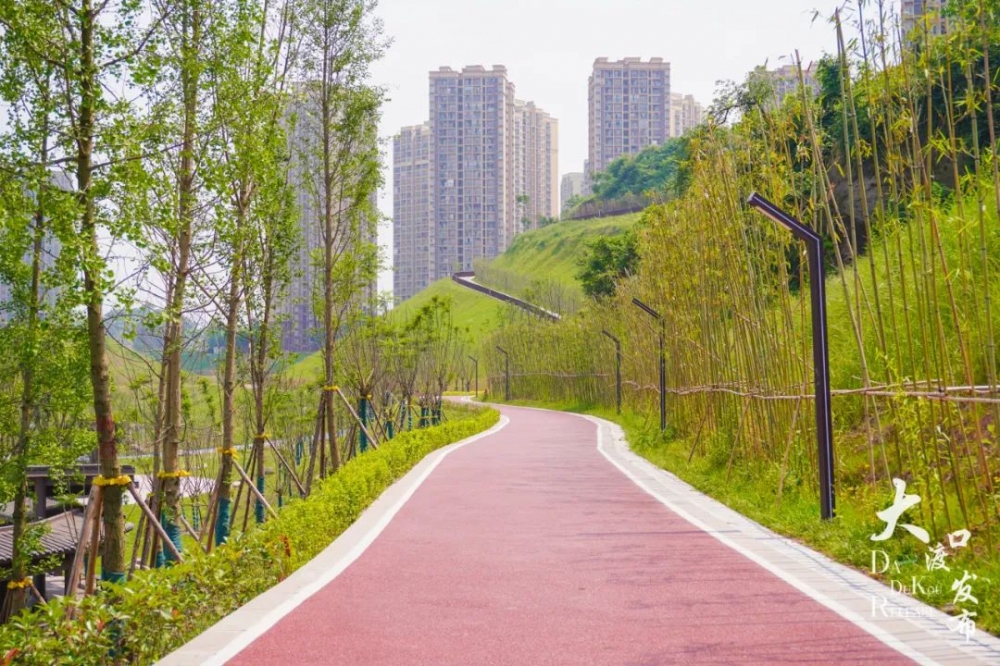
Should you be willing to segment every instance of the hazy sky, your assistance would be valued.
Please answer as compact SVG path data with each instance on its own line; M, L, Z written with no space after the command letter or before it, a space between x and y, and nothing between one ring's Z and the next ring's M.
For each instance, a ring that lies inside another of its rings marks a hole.
M805 63L835 48L834 31L826 20L841 3L834 0L380 0L377 11L393 43L384 59L374 67L374 81L387 88L390 99L384 110L381 134L389 139L403 126L422 123L428 119L428 72L444 65L458 69L466 65L505 65L519 99L531 100L559 120L559 172L581 171L587 152L587 81L595 58L660 57L671 63L671 91L692 94L705 106L712 102L717 80L742 80L750 69L767 61L772 67L788 63L797 48ZM386 146L386 185L379 199L383 214L392 214L391 147ZM391 226L380 231L381 242L391 254ZM380 275L379 289L391 290L391 271Z

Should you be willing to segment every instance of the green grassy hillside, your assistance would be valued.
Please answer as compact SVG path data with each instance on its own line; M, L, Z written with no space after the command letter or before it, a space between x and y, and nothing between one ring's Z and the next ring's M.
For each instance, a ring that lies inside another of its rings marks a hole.
M577 221L565 221L518 236L505 253L482 267L477 267L477 273L481 273L481 282L500 289L506 286L515 292L523 291L523 286L535 281L552 281L579 292L580 286L576 279L578 261L585 251L587 243L596 237L618 235L630 228L639 218L639 213L620 216Z
M395 308L390 315L395 319L402 320L410 319L419 309L427 304L435 297L451 301L453 323L463 329L468 329L474 336L489 331L495 328L499 308L505 307L503 303L467 288L459 285L449 278L445 278L436 282Z
M585 250L587 241L602 235L616 235L622 233L635 223L639 214L588 220L562 222L519 235L504 254L492 261L477 265L479 281L502 291L520 296L531 283L549 281L563 286L569 291L583 295L576 280L577 262ZM478 338L496 328L502 303L454 283L449 277L436 282L395 308L389 316L404 319L412 317L415 312L436 297L450 300L454 325L469 330L473 337ZM320 375L322 367L321 355L317 353L306 357L290 367L287 372L289 377L299 380L312 380Z

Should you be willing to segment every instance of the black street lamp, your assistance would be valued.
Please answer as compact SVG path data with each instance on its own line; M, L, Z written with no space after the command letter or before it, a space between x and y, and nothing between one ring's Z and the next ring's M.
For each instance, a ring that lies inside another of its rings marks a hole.
M621 368L621 343L619 339L606 330L601 330L602 334L612 340L615 345L616 353L616 403L617 413L621 415L622 397Z
M475 393L478 400L478 359L472 356L468 356L469 359L473 361L474 365L475 381Z
M748 204L787 229L799 240L806 244L810 276L814 370L815 413L818 451L821 513L822 520L830 520L835 516L834 466L828 342L825 289L825 276L822 238L815 232L787 214L765 198L754 192L748 199Z
M665 398L666 392L665 358L664 345L664 329L665 323L663 317L655 310L641 301L637 298L633 298L632 303L644 311L660 323L659 337L659 398L660 420L660 429L663 433L666 429L666 402Z
M510 382L509 359L509 355L507 351L496 345L496 349L505 356L505 401L510 401Z

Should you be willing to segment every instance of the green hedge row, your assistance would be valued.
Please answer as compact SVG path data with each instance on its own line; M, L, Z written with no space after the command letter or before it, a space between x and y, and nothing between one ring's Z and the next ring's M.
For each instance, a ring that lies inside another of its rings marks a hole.
M247 534L239 535L211 554L189 553L185 562L170 568L140 572L124 586L107 585L99 594L77 601L59 599L23 613L0 628L0 666L71 664L147 664L165 655L280 581L331 543L389 486L433 450L486 430L500 419L496 410L456 408L443 425L402 433L379 448L349 461L341 470L316 486L308 499L287 505L276 519ZM66 608L71 603L76 605L76 619L65 620Z

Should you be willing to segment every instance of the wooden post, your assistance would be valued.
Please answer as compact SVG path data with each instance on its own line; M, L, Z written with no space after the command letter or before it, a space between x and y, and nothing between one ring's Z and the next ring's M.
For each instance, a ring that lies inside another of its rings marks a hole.
M249 477L241 465L234 459L233 462L234 466L250 490L263 505L272 516L276 518L277 514L267 501L266 499Z
M214 545L214 539L215 529L218 513L219 498L221 490L222 480L222 468L220 467L210 500L208 520L204 529L208 535L205 548L207 553L210 553Z
M146 517L149 524L153 527L160 538L171 552L178 563L183 562L183 557L165 531L161 524L156 518L152 511L142 499L133 483L130 481L126 488L132 496Z
M335 391L341 398L351 415L368 438L374 448L378 449L378 442L367 429L350 403L340 390L338 387Z
M278 459L284 467L297 487L301 497L306 497L306 491L297 476L294 470L280 452L275 444L271 440L266 438L267 442L270 446Z
M204 552L208 553L208 549L201 543L200 536L189 523L180 511L178 515L180 523L192 538L197 542Z
M75 597L79 582L85 554L91 531L92 523L92 515L95 509L98 486L92 486L87 506L83 518L83 523L75 555L68 575L64 595ZM68 612L71 613L72 606L68 606Z
M47 476L42 476L34 478L35 498L34 512L37 520L42 520L46 518L47 508Z
M34 594L39 600L40 604L44 605L47 603L47 599L45 598L44 594L34 582L29 580L29 586L31 590ZM40 574L42 577L43 587L44 589L44 574Z
M253 493L248 492L246 498L246 502L244 506L244 515L241 530L246 533L249 522L250 508L253 502ZM243 470L248 477L252 477L255 473L258 460L255 449L252 449L250 458L249 471ZM245 484L241 484L240 491L241 492ZM256 484L250 484L255 490ZM241 495L238 491L238 497ZM234 513L234 522L235 520L235 511ZM233 464L236 465L235 459Z
M146 528L146 519L145 514L141 514L139 522L136 529L136 533L133 545L133 551L129 568L128 576L129 580L133 576L140 552L141 537Z
M94 501L95 509L91 518L92 523L91 530L91 538L90 551L87 566L85 588L85 595L92 594L96 585L96 563L99 550L100 536L100 525L101 511L103 500L103 490L99 487Z

